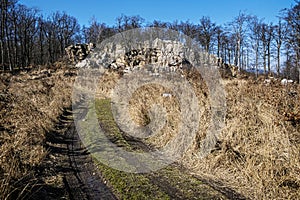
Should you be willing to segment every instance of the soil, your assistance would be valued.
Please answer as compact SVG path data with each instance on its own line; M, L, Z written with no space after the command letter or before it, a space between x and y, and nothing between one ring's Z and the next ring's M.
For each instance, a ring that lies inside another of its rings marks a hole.
M59 122L54 131L49 133L47 139L47 144L49 152L47 157L40 167L37 175L42 183L40 186L37 186L30 199L58 199L83 200L87 199L91 200L108 199L116 199L116 198L112 191L106 184L106 182L101 175L99 171L94 164L91 156L82 145L76 130L76 128L72 119L72 112L66 109L64 113L60 118Z

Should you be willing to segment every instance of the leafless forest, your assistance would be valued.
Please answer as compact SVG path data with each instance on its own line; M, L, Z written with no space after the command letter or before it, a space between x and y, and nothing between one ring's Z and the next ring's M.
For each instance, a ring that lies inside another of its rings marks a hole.
M273 72L291 79L298 80L299 71L299 35L300 31L299 24L299 3L290 8L283 8L280 13L273 13L278 16L278 22L273 24L268 24L258 17L247 14L242 12L228 23L219 25L211 20L209 16L199 16L199 23L195 24L181 21L165 22L159 21L159 19L152 22L146 22L141 16L128 16L122 15L116 18L116 24L110 26L93 19L88 27L81 27L75 16L71 16L63 12L55 12L49 16L45 16L38 10L21 5L13 0L2 0L1 7L0 62L2 69L11 70L23 68L31 66L43 65L53 63L63 57L65 54L64 48L71 44L83 42L88 42L99 43L108 37L120 32L134 28L139 28L144 26L168 28L181 32L199 41L205 51L222 58L226 63L233 64L242 69L254 69L263 71L263 73Z

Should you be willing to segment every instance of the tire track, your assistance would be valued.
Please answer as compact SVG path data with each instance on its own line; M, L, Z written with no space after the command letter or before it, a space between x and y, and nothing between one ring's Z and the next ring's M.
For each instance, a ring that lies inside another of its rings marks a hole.
M68 155L70 168L73 170L72 173L66 174L64 177L64 181L67 189L68 187L69 198L73 200L85 199L89 200L108 199L116 199L116 198L106 184L101 175L99 171L95 166L91 156L85 147L84 148L81 142L74 123L73 120L66 133L66 140L69 141L67 144ZM86 109L82 110L75 116L81 118L86 115Z
M62 180L54 186L46 183L48 181L41 181L42 186L38 187L33 191L30 199L58 199L81 200L97 200L101 199L113 200L117 199L110 188L107 185L99 170L95 166L92 158L88 151L83 147L76 129L72 116L73 112L66 109L60 118L59 122L56 126L55 131L47 133L46 146L49 150L49 154L38 170L37 175L40 180L47 180L53 177L57 180ZM86 111L81 109L78 113L79 117L85 116Z

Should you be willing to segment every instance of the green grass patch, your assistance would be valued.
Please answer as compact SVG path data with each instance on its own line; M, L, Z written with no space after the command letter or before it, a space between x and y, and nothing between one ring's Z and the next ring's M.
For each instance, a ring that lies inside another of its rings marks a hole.
M127 150L131 149L129 144L127 142L123 137L120 130L117 125L114 119L111 109L111 103L110 99L96 99L95 102L95 109L97 117L101 126L105 131L107 137L119 146L121 146Z
M96 164L99 169L104 177L108 182L117 196L121 199L170 199L169 196L162 191L160 189L157 185L152 184L148 177L142 174L138 174L128 173L114 169L96 160ZM95 111L98 119L101 126L105 131L106 136L116 144L120 146L126 150L131 150L131 147L126 141L123 137L120 130L115 122L111 109L110 99L97 99L95 102ZM89 117L93 117L91 111L90 113L91 109L86 115L86 119L88 122ZM94 138L88 138L91 140Z

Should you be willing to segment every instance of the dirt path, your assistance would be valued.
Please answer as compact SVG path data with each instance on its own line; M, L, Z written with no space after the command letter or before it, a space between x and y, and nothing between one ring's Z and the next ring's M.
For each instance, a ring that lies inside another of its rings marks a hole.
M222 190L215 185L212 187L198 178L192 176L187 173L176 164L172 165L153 173L145 174L128 174L121 172L112 170L95 163L87 150L82 145L74 124L72 116L72 111L66 110L60 119L54 131L49 133L46 137L49 154L38 171L38 176L41 183L33 193L31 199L60 199L83 200L87 199L91 200L96 199L121 199L125 198L146 199L245 199L240 195L236 194L232 191ZM81 108L78 117L83 119L86 114L85 108ZM145 147L138 142L132 142L132 145L144 149ZM125 182L125 188L120 187L121 182ZM132 141L129 137L126 141ZM130 183L131 179L135 184ZM108 181L111 186L107 186Z
M31 199L58 199L83 200L116 199L110 188L105 183L105 181L94 164L92 158L85 148L83 148L76 130L72 117L71 111L66 110L59 120L59 122L54 131L49 133L47 139L47 145L50 153L38 171L38 176L41 182L41 185L36 187L37 191L34 191Z
M69 141L68 146L67 144L68 150L68 154L70 166L74 171L64 176L64 182L69 194L70 199L116 199L110 190L106 185L105 182L101 177L98 170L93 163L92 159L88 152L82 146L78 135L72 122L72 126L68 129L67 134Z

